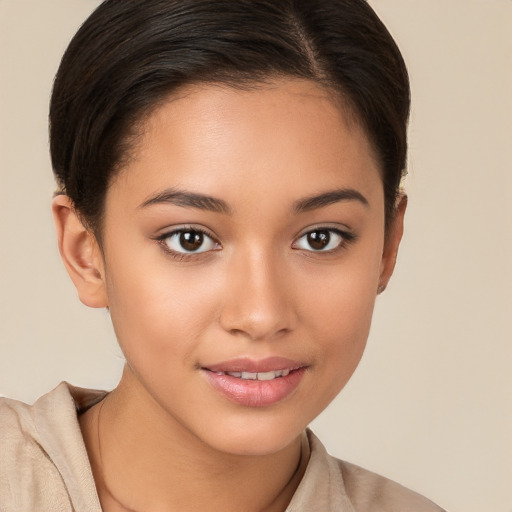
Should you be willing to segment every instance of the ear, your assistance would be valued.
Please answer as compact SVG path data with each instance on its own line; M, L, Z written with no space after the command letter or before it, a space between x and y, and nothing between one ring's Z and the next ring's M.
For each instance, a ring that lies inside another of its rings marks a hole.
M382 256L379 284L377 292L380 294L385 290L394 270L396 262L399 245L402 238L404 227L404 217L407 205L407 197L405 193L401 193L398 198L395 207L394 217L391 224L388 229Z
M57 232L59 249L64 265L76 288L81 302L89 307L100 308L107 307L108 303L106 291L103 257L97 241L93 233L83 225L75 210L72 202L68 196L58 194L53 201L52 210Z

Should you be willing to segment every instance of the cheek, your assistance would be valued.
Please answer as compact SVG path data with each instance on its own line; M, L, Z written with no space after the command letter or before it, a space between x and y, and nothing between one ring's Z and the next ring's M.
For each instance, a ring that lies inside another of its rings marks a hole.
M220 295L211 279L207 280L202 269L191 267L178 268L165 258L152 258L151 264L132 259L128 262L112 262L111 268L116 270L111 273L107 272L107 286L111 317L118 341L128 362L134 366L144 366L150 368L171 364L177 360L192 360L192 355L202 333L213 320L216 314L216 298Z
M315 345L315 352L318 358L318 368L322 369L322 378L329 395L333 398L346 383L356 368L362 356L369 333L380 272L380 252L377 246L373 246L352 255L344 264L331 270L321 278L317 276L316 287L313 282L308 283L306 289L314 290L303 309L308 311L307 316L311 333L310 338Z
M318 353L323 355L326 360L337 361L343 368L350 367L358 362L362 354L369 333L375 298L375 289L373 281L363 288L360 281L354 282L351 276L351 280L336 281L332 282L328 293L312 302L310 319L318 335L312 338L322 345Z
M309 293L304 295L308 302L303 307L311 321L317 321L331 338L341 334L350 338L357 337L359 331L367 331L371 320L379 279L380 272L381 250L377 244L366 244L367 248L362 245L347 255L341 264L330 267L314 269L304 273L306 280L301 287Z
M315 417L326 408L345 386L356 369L363 355L369 332L374 303L371 297L364 297L353 294L342 295L338 294L336 301L318 303L316 314L318 320L315 332L311 338L315 344L315 364L312 372L320 400L316 400L312 405ZM347 286L347 291L351 290Z

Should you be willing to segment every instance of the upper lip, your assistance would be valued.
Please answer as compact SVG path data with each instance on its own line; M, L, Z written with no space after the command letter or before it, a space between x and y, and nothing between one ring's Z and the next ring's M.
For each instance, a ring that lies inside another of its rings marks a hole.
M282 357L275 356L259 360L248 358L238 358L210 365L206 365L201 368L216 372L239 372L262 373L281 370L293 370L308 366L302 362Z

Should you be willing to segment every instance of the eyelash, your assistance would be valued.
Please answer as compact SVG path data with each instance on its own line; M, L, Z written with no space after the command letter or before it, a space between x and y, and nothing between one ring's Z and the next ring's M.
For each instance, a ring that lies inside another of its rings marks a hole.
M301 247L294 247L304 238L314 233L324 232L328 232L331 238L333 233L340 238L340 240L337 246L326 250L318 249L320 250L308 249L304 249L305 252L313 255L322 254L333 254L346 248L350 244L356 241L356 235L348 231L333 227L325 226L319 226L308 230L296 238L292 246L295 250L301 250ZM327 244L331 243L330 239Z
M192 258L196 258L200 255L205 255L212 251L219 250L221 246L220 242L217 241L215 237L205 230L199 227L189 227L185 226L162 234L156 237L156 241L161 245L165 252L178 261L183 261ZM204 251L198 251L182 252L171 249L166 241L177 235L185 234L186 233L201 234L205 239L209 239L216 247L212 249Z
M207 231L199 227L189 227L185 226L162 234L154 239L162 246L163 250L173 258L180 261L196 258L200 255L206 256L207 254L221 249L222 247L219 241ZM314 233L325 232L339 236L341 240L336 247L326 250L303 249L305 252L315 254L332 254L344 249L350 244L356 241L357 237L354 233L337 228L320 226L306 231L296 238L292 245L293 250L301 250L301 247L294 247L302 239ZM215 245L215 248L199 251L182 252L171 249L167 241L175 236L184 234L189 233L199 234L208 239Z

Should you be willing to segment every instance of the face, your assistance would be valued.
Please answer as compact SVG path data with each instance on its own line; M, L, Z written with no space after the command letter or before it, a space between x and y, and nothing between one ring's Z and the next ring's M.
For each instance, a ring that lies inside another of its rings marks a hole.
M329 404L349 379L360 359L367 339L377 288L386 270L383 189L377 162L365 135L331 93L308 81L288 80L245 91L219 86L190 86L151 115L132 159L111 185L107 195L103 235L104 265L102 277L114 327L127 361L125 376L152 404L152 414L158 414L170 429L183 429L217 450L240 454L272 453L286 446Z

